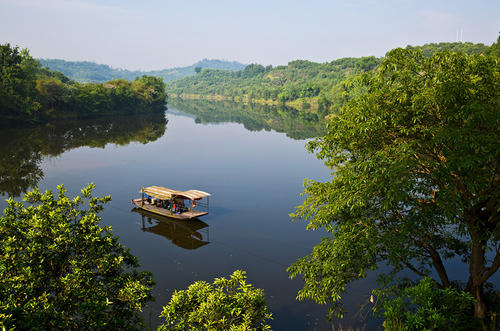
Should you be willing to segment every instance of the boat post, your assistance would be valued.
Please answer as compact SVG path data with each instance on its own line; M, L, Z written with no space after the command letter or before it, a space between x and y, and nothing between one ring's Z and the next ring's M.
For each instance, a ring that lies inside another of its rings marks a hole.
M170 207L170 212L171 216L173 214L173 210L174 200L173 196L171 194Z

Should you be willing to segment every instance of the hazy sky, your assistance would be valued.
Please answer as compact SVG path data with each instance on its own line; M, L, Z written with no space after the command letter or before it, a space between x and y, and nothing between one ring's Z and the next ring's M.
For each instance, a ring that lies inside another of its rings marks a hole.
M456 0L452 1L426 0L334 0L326 1L304 0L298 1L248 0L244 1L130 0L0 0L0 43L8 42L30 50L32 56L39 58L58 58L68 60L87 60L127 69L159 69L189 65L203 58L233 60L244 63L283 64L295 59L305 59L322 62L348 56L382 56L390 49L401 46L456 40L457 30L463 29L463 40L490 44L495 41L500 30L500 0Z

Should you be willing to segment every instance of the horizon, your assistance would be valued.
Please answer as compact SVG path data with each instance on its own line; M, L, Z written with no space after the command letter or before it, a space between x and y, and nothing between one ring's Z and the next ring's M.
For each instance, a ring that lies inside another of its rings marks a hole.
M434 1L390 0L382 3L372 0L361 0L338 2L319 0L306 3L299 1L255 1L251 3L224 0L211 3L196 1L177 2L154 0L143 1L129 0L47 0L43 2L35 0L0 0L0 42L29 49L33 58L62 59L68 61L87 61L132 71L148 71L189 66L204 58L238 62L243 64L282 65L297 59L322 63L345 57L384 56L386 52L397 47L416 46L431 43L462 41L490 45L496 41L500 27L500 1L485 0L472 3L464 0L438 2Z

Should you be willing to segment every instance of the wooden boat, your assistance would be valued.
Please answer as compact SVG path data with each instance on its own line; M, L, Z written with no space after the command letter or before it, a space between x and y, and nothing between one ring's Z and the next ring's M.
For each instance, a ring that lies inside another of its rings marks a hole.
M141 198L131 200L132 204L139 208L150 212L180 220L188 220L209 214L209 193L197 190L180 191L174 190L159 186L151 186L149 187L143 188L138 192L142 194ZM185 204L187 200L189 204ZM200 210L201 207L205 210Z
M198 219L193 219L188 221L184 220L178 220L152 213L143 209L133 208L132 211L140 214L142 218L142 231L156 234L164 237L171 241L175 245L182 248L192 250L199 248L210 243L208 235L208 231L209 225Z

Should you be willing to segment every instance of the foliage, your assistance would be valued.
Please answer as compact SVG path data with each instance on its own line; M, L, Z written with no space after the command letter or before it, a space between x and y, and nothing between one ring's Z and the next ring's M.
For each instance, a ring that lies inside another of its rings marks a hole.
M354 59L349 63L350 67L346 66L346 62L337 60L330 63L320 64L308 61L299 60L290 62L288 66L268 67L257 64L250 64L242 70L234 72L219 70L204 70L197 75L174 81L167 86L167 90L170 95L185 95L222 96L228 100L244 100L251 103L262 102L284 105L285 104L296 109L309 108L301 106L306 104L313 105L314 110L323 116L329 112L340 107L343 102L342 94L343 90L342 82L347 76L356 74L366 70L370 70L379 63L379 59L372 57L368 58ZM373 61L366 65L366 61Z
M86 61L68 61L57 59L39 59L41 65L60 72L78 82L85 83L89 82L98 83L103 83L110 80L120 79L133 80L144 75L162 78L166 82L192 75L197 73L196 68L205 68L237 71L242 69L246 66L235 61L231 62L220 60L214 60L204 59L190 66L150 71L131 71L123 69L116 69L103 64L98 64Z
M17 47L11 49L10 44L0 45L0 60L2 64L0 74L0 117L5 120L15 120L19 122L37 122L55 118L76 117L80 118L106 114L129 113L163 112L166 101L165 85L161 78L146 76L135 78L132 82L121 79L110 81L104 84L82 84L72 81L59 72L53 72L45 68L40 68L39 63L30 56L27 50L20 51Z
M35 77L38 67L38 63L30 57L26 50L21 50L17 47L11 47L8 43L4 45L0 45L0 117L16 117L22 114L30 118L36 117L36 112L40 109L40 104L36 101Z
M110 227L100 227L98 214L110 197L95 198L91 196L94 185L90 185L82 189L82 196L71 199L65 195L65 188L61 185L56 196L49 191L42 193L37 189L27 193L23 200L32 205L26 207L20 202L9 199L0 221L0 295L0 325L8 329L134 329L139 328L141 320L138 313L147 301L151 300L152 279L150 273L137 271L138 261L125 247L118 243L118 238L112 235Z
M267 308L262 289L256 289L250 284L246 283L246 272L237 269L229 279L223 278L216 278L212 284L200 280L189 286L187 290L175 291L168 305L164 307L161 316L165 318L165 322L158 330L252 330L270 330L270 326L266 324L268 320L272 319L272 315Z
M78 83L66 84L56 78L50 77L39 77L37 81L37 89L40 95L40 101L45 111L44 115L49 118L54 117L88 117L103 114L121 114L144 113L154 111L164 111L164 106L166 98L165 85L160 78L148 76L144 76L133 81L128 81L121 79L110 81L104 84L91 83L83 84Z
M439 52L426 59L419 50L396 49L389 52L378 70L360 76L354 83L362 93L351 99L338 115L330 116L327 135L307 145L333 172L331 181L324 183L308 180L304 194L308 195L303 205L298 207L294 217L308 221L307 229L324 229L330 234L318 244L310 255L300 259L289 267L291 277L302 276L305 283L298 295L298 299L311 299L331 305L331 312L342 315L342 295L349 284L386 262L393 274L405 269L421 277L437 275L437 281L444 289L452 284L443 261L449 259L462 260L469 275L465 289L475 298L475 316L485 318L488 309L484 297L484 284L500 267L500 204L500 147L499 58L461 53Z
M498 37L497 36L497 41L491 45L491 46L485 53L485 54L493 56L500 57L500 33Z
M443 42L439 43L429 43L422 46L407 46L406 49L420 49L425 57L431 57L434 53L443 51L460 52L465 53L469 55L476 54L482 54L488 52L489 46L479 43L475 44L471 42Z
M385 320L384 325L387 330L464 330L476 330L480 328L477 322L473 317L474 301L470 293L454 289L450 287L444 288L440 288L435 281L428 277L424 277L420 282L412 286L397 286L382 290L374 291L379 300L379 312L382 312Z

